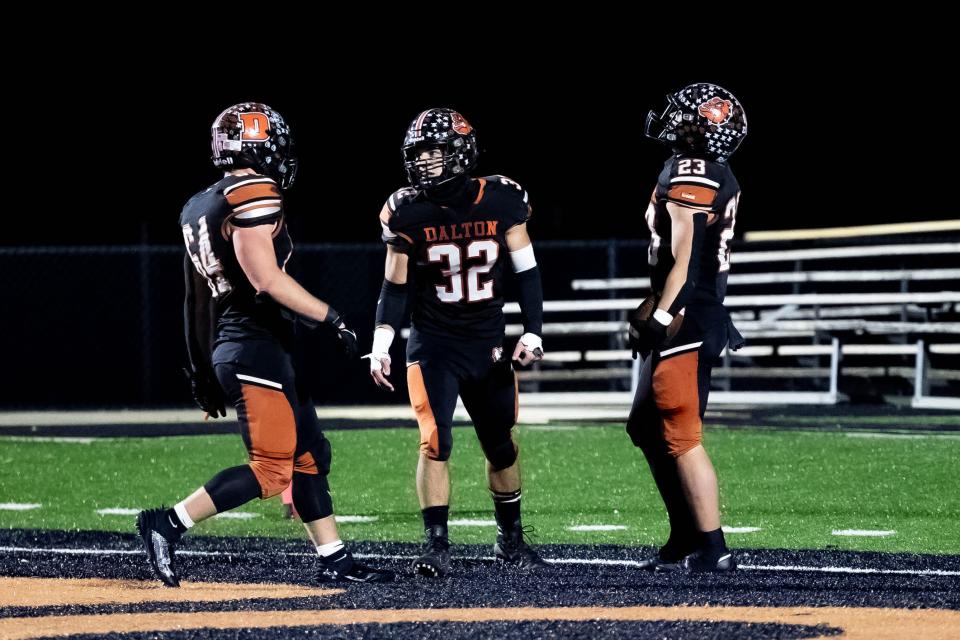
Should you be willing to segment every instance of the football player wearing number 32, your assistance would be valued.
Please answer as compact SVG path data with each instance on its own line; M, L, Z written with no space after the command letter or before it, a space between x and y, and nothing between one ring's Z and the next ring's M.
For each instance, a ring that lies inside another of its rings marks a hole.
M521 485L517 446L511 433L517 417L517 381L511 362L523 367L544 357L541 342L543 303L540 276L526 224L531 214L527 193L515 182L503 176L470 177L479 157L474 130L461 114L448 108L424 110L408 127L402 149L409 185L391 194L381 211L382 237L387 246L385 277L378 305L370 364L371 375L379 386L392 391L390 346L403 320L410 274L413 288L412 326L406 352L406 370L409 393L420 429L420 452L416 480L427 540L423 555L414 562L414 573L435 578L448 572L450 559L447 529L450 490L447 463L452 447L452 422L458 394L471 417L487 462L486 468L498 529L494 552L498 561L525 570L539 570L547 565L525 541L520 515ZM504 358L503 271L508 263L516 275L524 332L510 358Z

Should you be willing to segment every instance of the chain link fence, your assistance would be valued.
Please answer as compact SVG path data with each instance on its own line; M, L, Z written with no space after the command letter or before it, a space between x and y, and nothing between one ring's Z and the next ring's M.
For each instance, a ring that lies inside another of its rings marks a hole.
M0 247L0 291L4 299L3 330L0 335L3 358L0 409L17 409L181 406L191 401L184 378L182 246ZM357 331L362 348L369 348L377 300L383 276L384 247L374 244L298 244L287 270L310 291L339 309ZM537 255L544 274L545 299L575 298L569 284L573 278L645 276L645 242L633 240L537 242ZM365 362L349 363L340 355L334 335L323 328L300 332L299 364L317 403L364 404L396 402L396 397L377 391L370 382ZM589 337L600 348L610 348L611 337ZM396 374L399 395L405 391L401 366ZM565 348L564 339L550 340L552 350ZM402 343L394 347L395 362L402 362ZM507 299L516 298L508 279ZM602 382L603 388L622 383Z

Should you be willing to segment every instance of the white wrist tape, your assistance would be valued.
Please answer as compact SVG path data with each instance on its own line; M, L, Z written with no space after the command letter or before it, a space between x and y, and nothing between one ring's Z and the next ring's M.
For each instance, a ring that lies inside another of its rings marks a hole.
M510 252L514 272L519 273L533 268L537 265L532 244L530 244L518 250Z
M542 338L532 333L525 333L520 337L520 342L524 347L527 350L531 352L538 348L542 349Z
M380 326L375 329L373 339L372 350L372 354L379 356L389 354L390 347L395 336L395 332L392 328L385 326Z
M673 320L673 315L666 311L661 309L656 309L653 315L653 317L656 321L665 326L669 326Z

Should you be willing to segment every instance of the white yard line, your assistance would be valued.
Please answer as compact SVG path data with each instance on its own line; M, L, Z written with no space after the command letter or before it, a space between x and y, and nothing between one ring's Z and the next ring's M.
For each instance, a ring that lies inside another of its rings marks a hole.
M835 536L856 537L885 537L895 535L895 530L871 530L849 529L845 529L843 530L834 530L830 533Z
M922 433L918 434L898 433L883 433L867 432L861 433L855 432L853 433L845 433L846 437L855 438L878 439L909 439L926 438L949 439L960 439L960 434L954 433Z
M960 571L954 570L920 569L888 569L832 566L782 565L740 565L739 569L765 571L792 571L843 574L865 574L960 577ZM0 546L0 553L29 553L59 555L141 555L143 551L126 549L66 548L43 548L8 546ZM205 557L228 557L244 553L255 556L274 556L309 557L317 554L307 552L255 553L239 551L238 552L177 550L178 555ZM556 564L593 565L635 567L639 565L638 561L605 559L559 558L548 558L550 562ZM366 554L358 554L353 557L365 559L394 560L414 560L416 555ZM466 560L486 560L493 561L493 557L483 557L474 556L459 558Z
M29 436L0 436L0 443L7 442L49 443L86 444L90 444L98 439L90 437L51 437ZM99 440L108 440L108 438L102 438Z
M220 513L213 516L216 518L230 519L247 520L259 517L258 513L244 512L229 511L227 512Z
M336 515L335 519L337 523L370 523L378 521L378 516L348 515Z
M96 510L96 513L100 515L116 515L125 516L136 515L142 510L133 508L105 508Z

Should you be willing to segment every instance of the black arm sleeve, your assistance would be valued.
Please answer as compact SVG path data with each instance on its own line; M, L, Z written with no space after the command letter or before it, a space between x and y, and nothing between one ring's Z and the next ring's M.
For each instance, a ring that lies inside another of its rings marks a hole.
M375 326L388 325L396 332L401 328L407 301L407 285L394 283L388 280L384 279L377 307Z
M543 316L543 295L539 265L516 274L518 285L518 296L521 313L521 318L525 333L532 333L540 336L542 332Z
M202 371L211 366L211 353L214 317L212 311L211 297L209 288L195 268L188 254L184 253L184 272L185 292L183 317L184 323L184 329L188 358L193 371Z
M693 213L694 226L691 251L685 281L677 296L668 310L670 314L675 315L688 304L696 288L699 275L701 256L706 230L707 216L705 212Z

